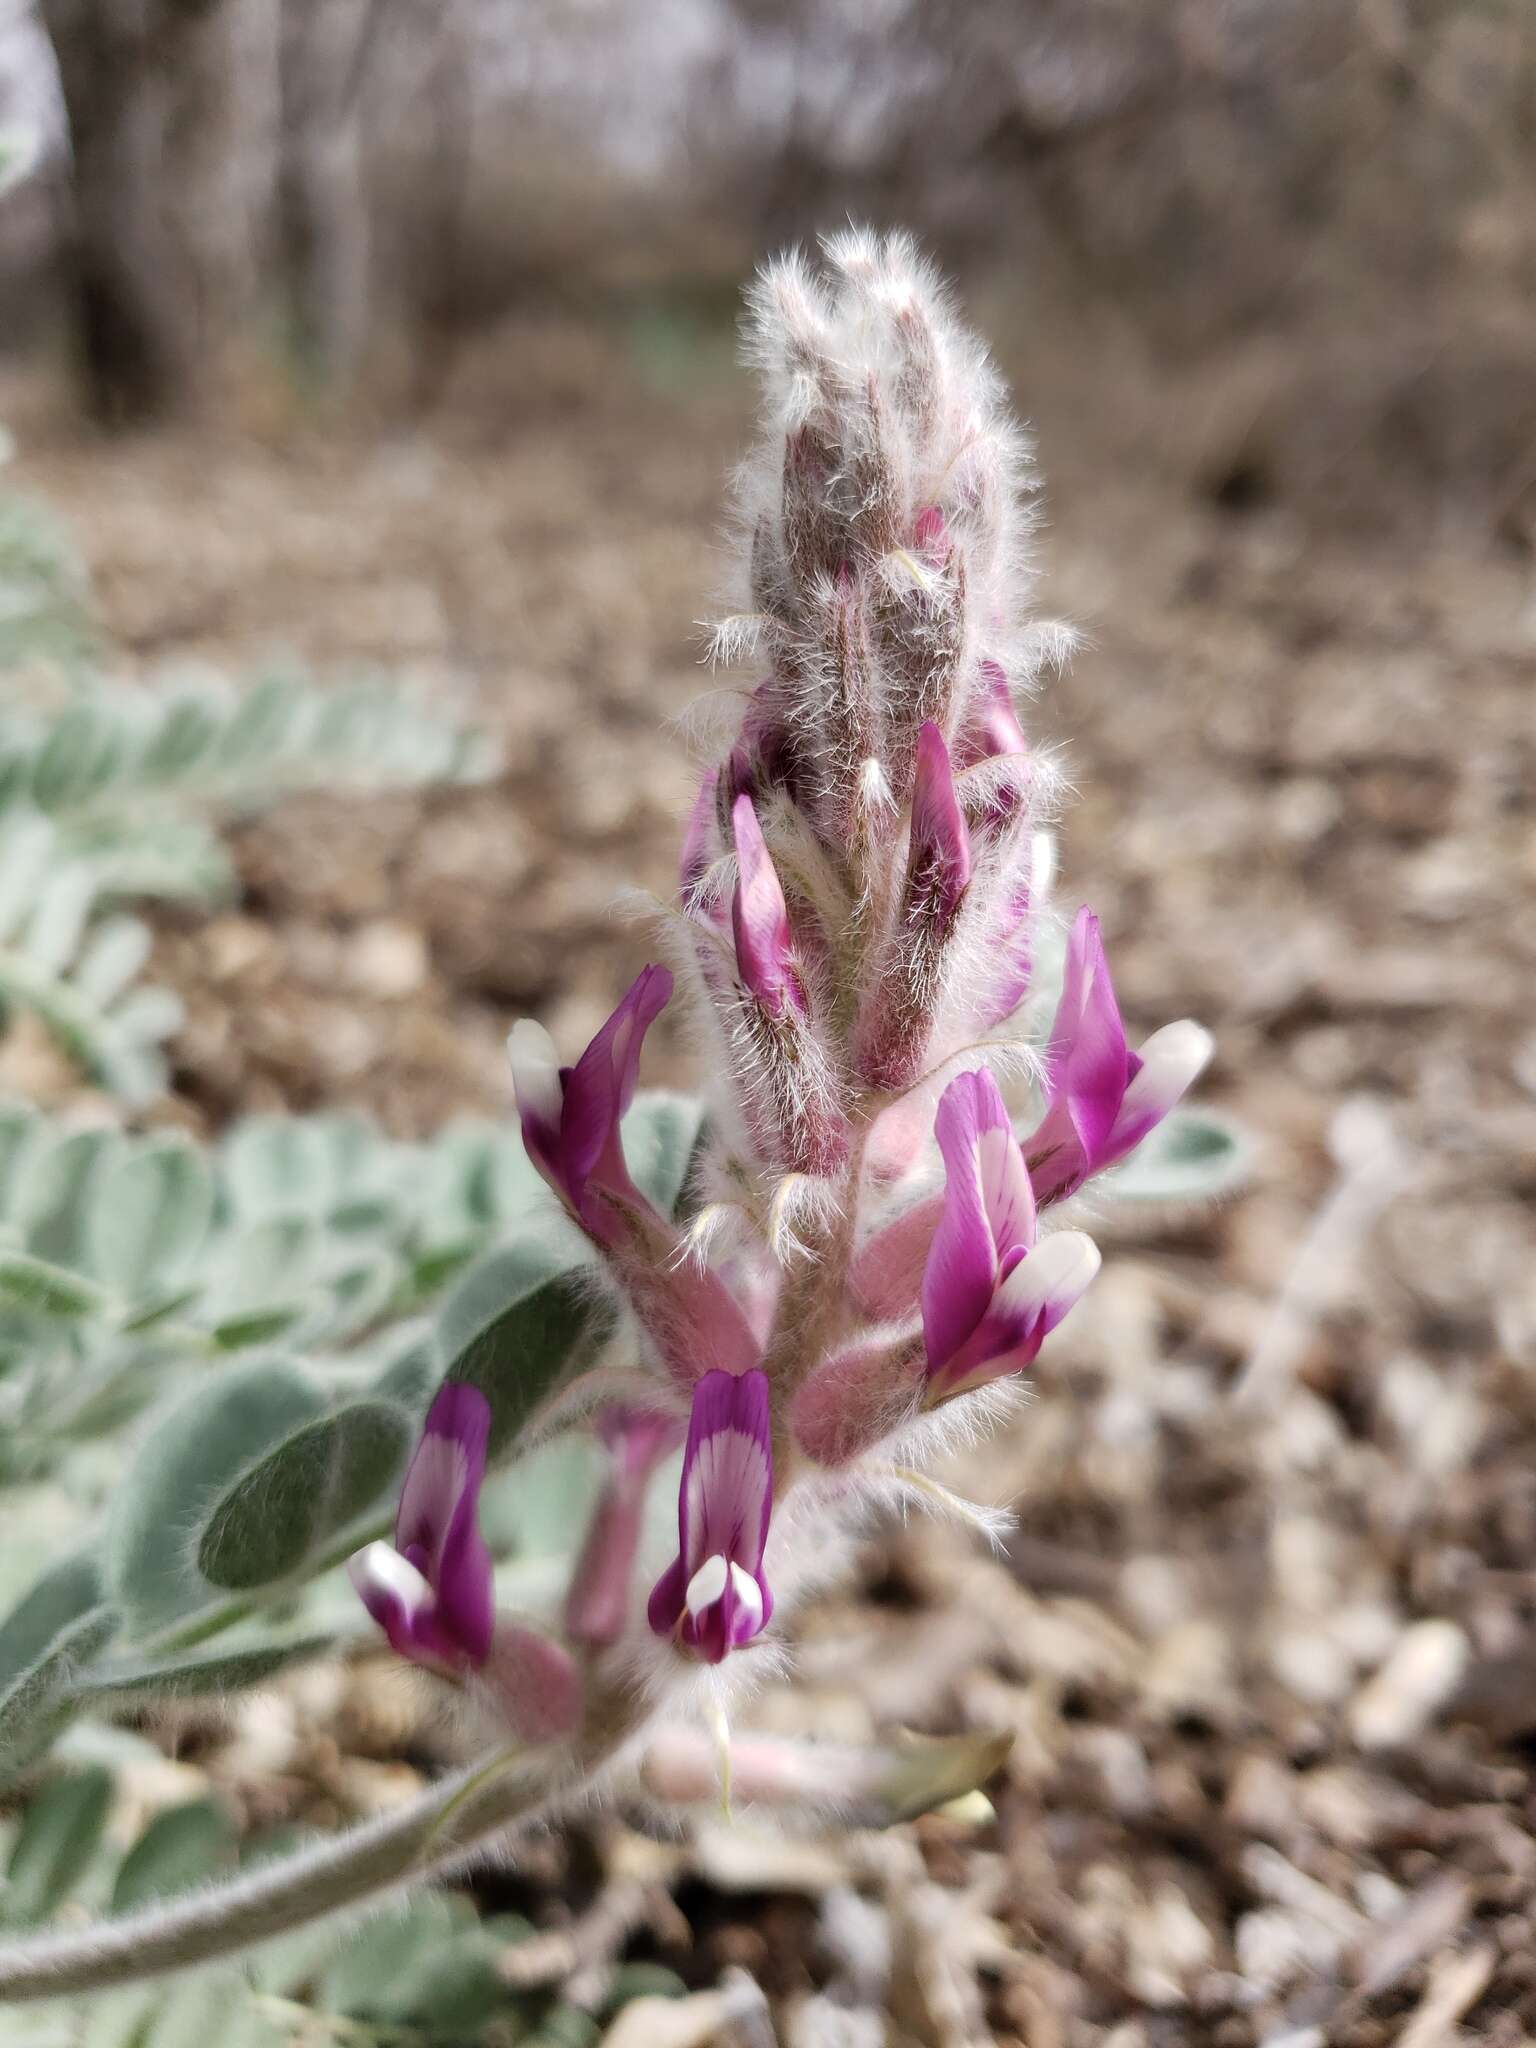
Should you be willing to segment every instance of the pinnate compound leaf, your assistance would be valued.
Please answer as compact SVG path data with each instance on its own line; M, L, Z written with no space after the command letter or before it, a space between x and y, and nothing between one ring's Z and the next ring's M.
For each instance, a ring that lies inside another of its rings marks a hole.
M247 1469L222 1493L203 1523L197 1546L198 1569L210 1583L229 1590L249 1590L287 1578L309 1559L326 1537L344 1528L378 1500L398 1476L414 1433L411 1416L392 1403L364 1398L312 1419L283 1439Z
M48 1918L67 1900L94 1858L103 1835L112 1798L113 1778L105 1767L94 1767L53 1781L29 1803L9 1859L3 1899L3 1918L12 1925L31 1925Z
M319 1415L325 1403L312 1377L290 1361L268 1358L229 1368L157 1420L120 1483L109 1512L106 1551L113 1588L138 1629L152 1629L189 1614L209 1598L210 1586L195 1566L198 1536L209 1506L267 1450Z
M492 1411L490 1453L494 1458L512 1450L547 1403L576 1375L590 1348L605 1332L611 1312L593 1289L591 1271L582 1255L564 1245L531 1237L491 1254L466 1274L443 1305L436 1331L446 1379L476 1385L486 1396Z

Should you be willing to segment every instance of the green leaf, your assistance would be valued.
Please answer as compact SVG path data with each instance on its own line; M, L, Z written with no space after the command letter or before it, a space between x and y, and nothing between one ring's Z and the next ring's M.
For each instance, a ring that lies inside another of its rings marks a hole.
M93 1553L83 1552L54 1566L35 1584L0 1625L0 1695L9 1687L54 1644L61 1631L101 1602L102 1590L100 1568Z
M61 1627L41 1654L12 1681L0 1699L0 1771L11 1772L30 1762L74 1715L73 1682L81 1667L88 1666L118 1631L122 1618L114 1607L101 1603Z
M303 1319L306 1312L303 1304L286 1304L259 1309L222 1319L214 1324L209 1333L214 1343L222 1350L237 1351L269 1344L293 1330Z
M91 1267L109 1288L137 1302L180 1281L207 1235L213 1208L213 1181L205 1156L194 1145L180 1138L163 1138L128 1147L115 1158L104 1161L93 1182L86 1219L86 1236Z
M104 1154L118 1143L114 1134L100 1130L79 1130L57 1136L28 1155L16 1189L11 1212L26 1234L27 1249L40 1259L78 1265L83 1247L86 1195L93 1175Z
M68 1898L94 1857L104 1831L113 1793L112 1774L101 1766L58 1779L43 1789L28 1807L9 1860L2 1915L9 1924L30 1925L46 1919Z
M635 1183L665 1216L673 1216L682 1200L703 1137L706 1112L703 1103L696 1098L664 1091L646 1091L637 1096L621 1127L625 1156Z
M238 1213L253 1219L314 1213L322 1210L332 1185L325 1136L313 1121L293 1117L261 1116L246 1119L233 1128L223 1147L225 1178Z
M1226 1193L1242 1183L1250 1170L1252 1146L1244 1130L1233 1121L1206 1109L1183 1108L1172 1111L1142 1142L1106 1184L1118 1198L1134 1201L1174 1203L1203 1201Z
M230 1643L149 1660L107 1659L96 1664L70 1688L76 1702L148 1700L222 1693L258 1685L289 1665L317 1658L335 1649L336 1632L311 1630L305 1633L250 1642Z
M361 1399L308 1422L270 1450L221 1495L203 1525L197 1551L199 1569L211 1583L231 1590L248 1590L280 1581L296 1571L329 1535L347 1526L375 1502L397 1477L414 1433L407 1411L386 1402Z
M269 1358L229 1368L157 1421L120 1483L109 1510L106 1552L112 1585L139 1629L149 1630L178 1619L205 1602L210 1588L195 1568L196 1540L210 1501L231 1485L265 1450L320 1414L324 1401L315 1381L293 1363Z
M65 1268L18 1251L0 1250L0 1303L59 1320L75 1320L104 1314L108 1300L103 1290L92 1281Z
M111 1913L119 1914L191 1888L234 1862L238 1833L227 1811L213 1799L198 1799L167 1809L156 1815L122 1861L111 1896Z
M492 1411L490 1453L497 1457L512 1449L548 1400L574 1377L593 1343L606 1332L610 1311L592 1289L590 1269L566 1249L530 1237L491 1255L465 1275L443 1306L436 1333L447 1379L476 1385L486 1396Z

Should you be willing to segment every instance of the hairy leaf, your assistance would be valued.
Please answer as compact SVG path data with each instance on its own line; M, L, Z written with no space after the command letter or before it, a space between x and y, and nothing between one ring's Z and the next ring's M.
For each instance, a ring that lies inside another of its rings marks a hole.
M119 1486L110 1507L105 1551L112 1586L139 1629L152 1629L184 1615L206 1601L210 1588L196 1568L197 1543L209 1506L262 1452L320 1414L324 1402L316 1382L295 1364L269 1358L229 1368L157 1421Z
M213 1799L199 1799L166 1809L152 1819L124 1859L118 1871L111 1898L111 1912L122 1913L195 1886L234 1862L238 1833L227 1811Z
M403 1409L380 1400L358 1400L302 1425L247 1468L220 1496L202 1524L196 1551L199 1569L210 1583L227 1589L248 1590L273 1583L294 1573L328 1536L346 1527L382 1496L398 1475L413 1436L412 1418Z
M594 1291L586 1261L566 1246L530 1237L491 1255L466 1274L444 1305L438 1324L438 1344L446 1378L478 1386L492 1406L490 1453L497 1457L511 1450L549 1400L569 1381L607 1326L610 1311Z
M9 1860L2 1915L9 1924L32 1924L50 1917L68 1898L93 1859L104 1832L113 1792L112 1774L103 1767L93 1767L56 1780L30 1801Z

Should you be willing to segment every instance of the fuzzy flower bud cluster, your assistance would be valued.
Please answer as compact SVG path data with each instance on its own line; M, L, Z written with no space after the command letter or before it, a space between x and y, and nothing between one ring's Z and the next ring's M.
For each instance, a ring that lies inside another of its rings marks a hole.
M1069 923L1060 996L1044 1047L1026 1050L1016 1018L1031 990L1049 883L1050 766L1026 741L1018 704L1060 641L1026 617L1029 467L995 372L907 241L850 233L828 242L820 270L793 256L768 268L751 294L750 350L766 391L760 438L739 479L743 569L740 608L717 629L717 654L753 666L736 721L704 775L684 835L678 900L662 921L673 968L647 967L575 1064L565 1065L540 1026L519 1024L510 1046L527 1155L593 1247L627 1309L647 1385L641 1410L607 1426L614 1476L575 1573L563 1645L540 1650L523 1722L544 1726L564 1669L614 1652L685 1664L736 1662L837 1552L837 1527L884 1485L897 1494L947 1438L996 1412L988 1391L1025 1373L1096 1275L1098 1250L1061 1212L1088 1182L1127 1155L1180 1098L1209 1056L1207 1034L1183 1022L1129 1047L1096 919L1086 908ZM393 1550L359 1574L365 1597L405 1654L482 1670L505 1659L483 1557L456 1520L479 1478L477 1418L433 1409ZM649 1026L675 997L704 1052L711 1122L686 1225L661 1214L634 1183L620 1136ZM676 1556L642 1576L637 1489L683 1439ZM1036 1104L1016 1121L999 1080L1031 1074ZM436 1508L419 1529L405 1510L431 1480Z

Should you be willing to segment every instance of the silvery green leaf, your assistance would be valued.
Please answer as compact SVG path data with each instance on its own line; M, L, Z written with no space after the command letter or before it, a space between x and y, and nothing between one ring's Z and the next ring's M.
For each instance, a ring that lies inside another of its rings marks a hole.
M1155 1203L1199 1202L1221 1195L1241 1184L1249 1172L1252 1146L1239 1124L1208 1109L1190 1107L1174 1109L1115 1172L1106 1185L1121 1200Z
M39 976L50 979L60 978L79 952L86 924L100 893L100 874L94 866L76 861L53 873L36 899L21 939L21 952L28 967Z
M88 1002L107 1010L129 989L146 964L153 945L148 927L135 918L119 916L105 919L89 934L72 977L76 990Z
M253 1220L300 1214L318 1214L323 1210L331 1183L325 1136L305 1119L275 1116L248 1117L233 1128L222 1147L226 1182L237 1213Z
M234 1864L238 1833L228 1812L213 1799L197 1799L164 1809L150 1821L119 1867L110 1902L111 1913L120 1914L191 1888Z
M87 1668L120 1628L121 1617L117 1610L104 1602L62 1626L41 1655L15 1678L0 1697L0 1772L11 1773L32 1760L75 1712L71 1686L81 1670Z
M7 820L0 834L0 942L11 942L35 904L54 855L56 840L55 830L47 819L33 814Z
M219 711L201 695L187 694L169 701L158 726L141 755L141 768L146 780L173 783L184 778L210 753L219 739L220 724Z
M623 1150L634 1182L665 1217L675 1214L686 1188L702 1135L705 1118L704 1104L696 1098L667 1091L645 1091L638 1095L622 1123Z
M87 803L113 775L123 754L123 735L117 723L94 704L83 702L68 706L59 713L33 760L31 797L41 811L47 812Z
M109 1298L96 1283L66 1268L21 1252L0 1249L0 1304L67 1321L95 1317L105 1314Z
M101 1602L103 1591L99 1563L91 1552L81 1552L56 1564L37 1581L0 1624L0 1694L7 1690L53 1645L63 1630Z
M90 1864L103 1837L113 1793L113 1778L107 1770L95 1767L57 1779L30 1800L8 1863L4 1892L0 1896L0 1915L9 1925L30 1925L49 1918L68 1898Z
M445 1303L436 1326L444 1377L478 1386L492 1406L491 1455L506 1455L550 1401L573 1377L608 1326L611 1312L594 1290L592 1272L583 1255L561 1242L528 1237L489 1256L463 1276Z
M13 1213L17 1189L18 1167L30 1149L36 1145L43 1120L30 1106L16 1103L0 1103L0 1216L10 1217Z
M105 1552L111 1586L138 1630L147 1631L179 1619L206 1602L211 1590L196 1567L197 1536L210 1504L266 1451L322 1412L323 1400L318 1384L293 1362L267 1358L224 1370L160 1418L146 1436L110 1504Z
M411 1901L404 1910L367 1923L347 1940L320 1979L316 2001L322 2010L343 2013L356 2020L423 2028L432 2040L474 2040L494 2013L514 2004L514 1994L494 1968L499 1942L455 1901L431 1895Z
M20 1174L11 1212L24 1234L27 1248L39 1258L77 1265L84 1249L87 1191L101 1160L118 1142L114 1133L94 1129L39 1134L41 1142L26 1158L24 1171Z
M167 1137L134 1142L100 1163L90 1188L86 1218L86 1241L91 1268L105 1284L126 1299L136 1300L173 1286L187 1274L211 1227L214 1194L212 1177L205 1156L186 1139Z
M411 1417L402 1408L367 1398L350 1403L300 1426L248 1467L218 1497L201 1522L196 1554L199 1570L210 1583L229 1590L250 1590L288 1578L313 1556L325 1539L352 1523L391 1489L401 1470L414 1433Z
M129 1656L101 1658L74 1680L70 1696L82 1707L98 1702L116 1704L225 1693L261 1684L289 1665L310 1661L334 1650L338 1638L332 1629L310 1629L285 1634L272 1632L253 1638L247 1630L219 1636L215 1644L154 1658L135 1659Z
M295 1332L305 1319L307 1307L301 1302L271 1305L220 1318L211 1325L209 1335L220 1350L234 1352L268 1345Z

